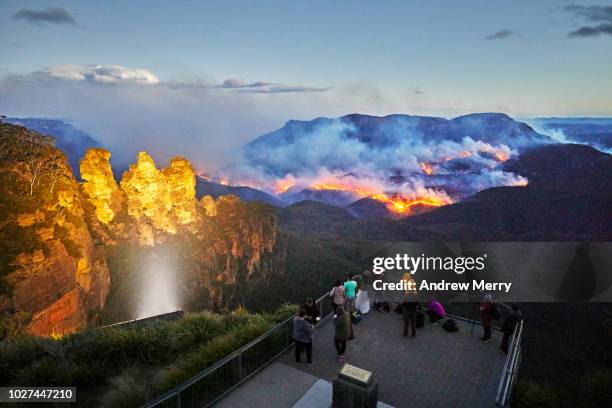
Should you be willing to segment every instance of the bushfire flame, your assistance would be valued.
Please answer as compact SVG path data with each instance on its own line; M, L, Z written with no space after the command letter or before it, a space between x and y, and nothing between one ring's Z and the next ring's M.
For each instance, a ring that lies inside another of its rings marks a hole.
M419 164L424 174L428 175L432 175L433 173L433 167L428 163L423 162Z
M360 187L352 186L348 184L326 183L312 185L310 188L317 190L347 191L363 197L369 197L385 204L390 211L399 214L405 214L410 213L414 206L438 207L452 203L452 200L445 195L441 195L437 196L432 193L430 196L408 196L401 193L395 193L391 194L376 192Z

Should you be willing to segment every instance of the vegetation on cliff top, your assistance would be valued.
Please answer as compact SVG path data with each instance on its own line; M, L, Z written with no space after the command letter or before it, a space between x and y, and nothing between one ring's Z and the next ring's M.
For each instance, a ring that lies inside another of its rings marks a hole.
M265 332L279 322L288 318L296 311L297 305L284 305L273 314L252 314L241 308L221 314L202 312L188 314L182 319L174 322L155 321L139 326L126 327L116 326L88 330L55 339L32 337L22 337L0 343L0 383L4 385L59 386L77 386L79 395L77 406L135 407L183 382L207 367Z

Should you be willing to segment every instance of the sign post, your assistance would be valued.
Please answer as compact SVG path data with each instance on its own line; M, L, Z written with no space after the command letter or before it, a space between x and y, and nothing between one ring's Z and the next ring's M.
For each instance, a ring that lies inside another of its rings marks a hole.
M333 381L333 397L332 408L376 408L378 400L378 384L374 379L372 373L368 371L346 363Z

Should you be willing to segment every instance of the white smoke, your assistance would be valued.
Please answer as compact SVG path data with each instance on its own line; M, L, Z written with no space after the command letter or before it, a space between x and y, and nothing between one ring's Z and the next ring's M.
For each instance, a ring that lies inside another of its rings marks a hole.
M138 309L136 318L143 318L171 312L179 310L178 292L176 273L176 269L169 260L167 256L159 255L154 254L144 262L144 267L140 275L141 282Z

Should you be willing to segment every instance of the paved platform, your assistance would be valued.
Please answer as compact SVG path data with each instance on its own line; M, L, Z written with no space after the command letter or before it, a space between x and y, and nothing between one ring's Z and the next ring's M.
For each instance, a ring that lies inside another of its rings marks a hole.
M313 385L318 379L317 377L277 361L268 366L215 405L216 407L227 408L265 407L292 408Z
M482 334L482 326L458 321L460 329L458 333L447 333L439 326L426 324L424 328L418 329L416 338L403 337L401 316L392 311L390 313L370 312L355 328L356 339L349 344L346 362L372 372L379 383L379 400L395 407L495 407L495 396L506 356L497 351L501 335L494 331L492 343L482 343L478 339ZM230 408L258 406L277 407L293 407L319 379L331 382L341 367L336 361L333 343L333 325L329 322L317 330L313 344L314 365L295 363L292 349L222 400L217 406Z

